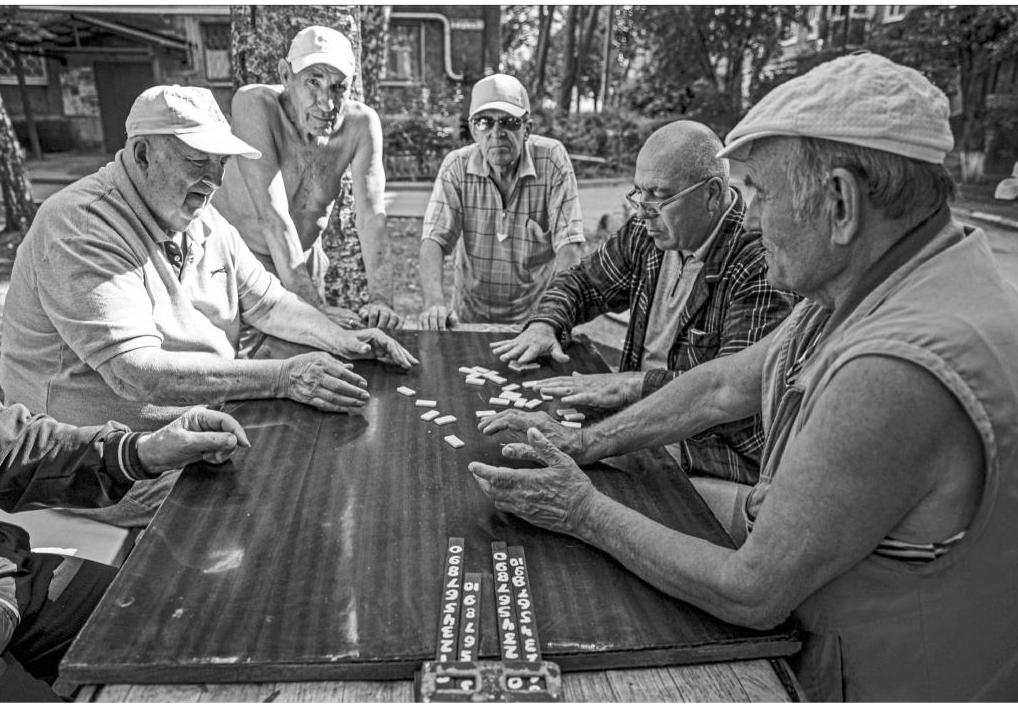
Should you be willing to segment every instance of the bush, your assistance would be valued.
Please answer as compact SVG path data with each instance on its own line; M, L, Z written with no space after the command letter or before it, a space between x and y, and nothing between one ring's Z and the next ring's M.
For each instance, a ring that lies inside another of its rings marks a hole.
M383 153L387 178L391 180L428 180L434 178L445 155L459 146L458 130L450 125L448 118L432 115L416 116L396 115L383 117Z

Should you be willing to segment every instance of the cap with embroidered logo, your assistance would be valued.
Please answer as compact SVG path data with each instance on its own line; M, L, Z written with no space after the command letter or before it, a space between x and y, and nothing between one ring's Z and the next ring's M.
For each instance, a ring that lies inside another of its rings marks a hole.
M522 83L514 77L504 74L494 74L481 79L474 85L471 95L471 100L469 114L471 118L477 113L487 109L501 110L512 116L518 118L530 112L530 104L528 94Z
M162 85L147 89L138 96L132 106L125 125L128 138L146 135L174 135L186 144L205 153L219 155L237 155L256 159L262 157L260 152L235 136L209 89L191 86Z
M819 65L808 72L777 87L761 99L726 137L726 146L717 156L738 160L745 159L751 142L764 137L783 136L819 138L892 153L928 163L943 164L954 143L949 121L949 102L945 94L918 71L896 63L878 54L863 52L840 57Z
M338 70L347 77L352 77L356 71L356 60L351 43L345 35L331 28L319 26L311 26L300 31L293 40L286 58L294 73L298 73L309 66L316 64L323 64Z

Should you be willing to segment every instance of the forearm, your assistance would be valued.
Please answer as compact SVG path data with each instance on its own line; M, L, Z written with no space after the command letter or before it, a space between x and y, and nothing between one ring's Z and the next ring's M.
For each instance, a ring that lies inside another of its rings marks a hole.
M393 268L391 258L386 213L374 213L357 217L357 227L360 245L365 264L370 302L381 301L391 305L393 297Z
M43 414L31 414L24 406L15 405L0 412L0 505L4 510L15 511L44 505L61 506L95 507L108 505L120 499L137 479L146 478L135 450L140 433L131 433L122 426L109 423L103 426L77 427L58 422Z
M314 282L308 272L304 252L294 225L287 215L286 222L278 213L275 218L262 218L268 233L266 237L273 265L282 285L308 303L316 307L322 307L324 303Z
M432 239L422 239L419 258L419 272L424 308L444 304L443 275L443 268L444 254L440 245Z
M762 594L763 581L743 565L739 552L668 528L625 506L599 493L594 493L571 531L576 537L609 554L635 574L662 591L692 604L728 622L758 628L775 626L766 596Z

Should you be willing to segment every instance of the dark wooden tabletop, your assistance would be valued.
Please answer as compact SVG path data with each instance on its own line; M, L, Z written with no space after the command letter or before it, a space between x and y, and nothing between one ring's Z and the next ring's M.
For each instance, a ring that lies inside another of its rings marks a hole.
M368 379L372 400L361 413L328 414L288 401L248 401L232 408L254 444L221 469L188 468L64 660L61 676L78 683L190 683L408 679L434 652L444 552L450 535L466 539L466 569L491 573L490 542L500 541L525 547L544 655L567 671L727 661L788 655L799 647L788 629L760 632L730 626L645 584L604 554L576 540L536 528L494 509L465 467L473 460L503 463L499 442L477 432L474 413L500 392L497 385L467 386L459 367L481 364L516 382L563 373L602 371L604 364L586 346L571 347L572 362L524 374L511 372L487 350L494 334L409 332L400 336L423 364L406 375L374 362L356 363L356 370ZM689 484L662 454L634 456L624 469L596 465L586 469L599 489L664 524L722 544L729 540ZM497 656L493 600L482 602L481 656ZM432 399L457 421L440 427L420 419L419 399ZM453 433L466 445L456 450L441 439ZM416 397L399 395L398 385L416 389ZM559 402L547 402L540 410L554 411Z

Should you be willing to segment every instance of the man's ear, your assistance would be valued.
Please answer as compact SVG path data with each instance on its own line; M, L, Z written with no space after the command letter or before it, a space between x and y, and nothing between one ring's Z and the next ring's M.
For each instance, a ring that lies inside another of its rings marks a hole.
M279 79L282 84L286 84L293 75L292 69L288 62L284 59L280 59L278 63L277 68Z
M150 142L144 138L138 138L131 145L131 152L134 160L141 168L145 169L150 165L151 147Z
M529 118L524 122L523 133L523 140L525 140L532 134L533 126L533 120Z
M861 227L863 212L863 185L856 175L843 168L835 168L829 173L825 186L825 197L830 220L832 242L841 245L849 245L857 235Z

